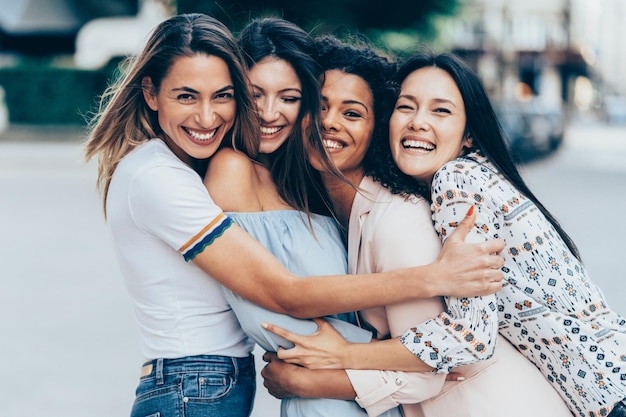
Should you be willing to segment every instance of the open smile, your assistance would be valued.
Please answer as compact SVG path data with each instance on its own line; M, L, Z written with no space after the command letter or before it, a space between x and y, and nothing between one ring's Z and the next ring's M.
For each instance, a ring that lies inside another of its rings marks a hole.
M200 142L204 142L211 141L216 135L218 128L209 131L203 130L204 131L197 130L193 130L186 127L181 127L189 136L195 140Z
M273 127L261 126L260 128L260 132L262 136L267 136L274 135L281 131L284 127L285 126L277 126Z
M402 139L401 144L404 149L408 149L426 153L433 151L436 147L434 144L427 142L419 140L407 139Z

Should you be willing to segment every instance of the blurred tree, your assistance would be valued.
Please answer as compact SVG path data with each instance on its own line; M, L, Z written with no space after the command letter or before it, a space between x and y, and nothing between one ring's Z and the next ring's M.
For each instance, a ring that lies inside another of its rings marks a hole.
M212 15L226 24L235 32L241 29L250 18L271 14L285 18L310 31L329 31L340 34L357 31L367 34L384 32L409 30L417 34L430 35L433 30L433 17L454 15L462 0L320 0L299 2L292 0L237 0L233 1L191 0L177 0L177 13L201 12Z
M109 0L105 1L97 0L66 0L75 12L80 14L86 21L91 19L103 17L132 16L137 14L140 0Z

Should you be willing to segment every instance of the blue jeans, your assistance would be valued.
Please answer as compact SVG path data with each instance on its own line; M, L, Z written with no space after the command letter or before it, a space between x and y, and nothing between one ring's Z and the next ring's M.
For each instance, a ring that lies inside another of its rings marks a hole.
M612 411L611 411L607 417L626 417L626 399L625 399L620 402L616 404Z
M172 359L157 359L146 363L142 369L142 375L136 391L136 396L131 413L131 417L248 417L251 413L256 387L255 365L253 355L244 358L210 355L203 355Z

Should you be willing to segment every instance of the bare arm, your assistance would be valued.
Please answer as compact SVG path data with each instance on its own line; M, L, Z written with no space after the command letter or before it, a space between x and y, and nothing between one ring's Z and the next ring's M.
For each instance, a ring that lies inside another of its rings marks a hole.
M297 363L310 368L398 370L396 371L430 371L434 369L414 355L396 338L404 333L406 329L437 316L445 309L441 296L385 306L388 329L380 328L384 332L389 331L390 339L368 344L355 345L346 341L321 320L317 321L318 331L309 337L299 337L268 324L268 330L276 331L290 339L296 337L294 349L279 351L278 356L291 363ZM362 230L360 251L372 257L372 261L366 266L379 271L391 270L396 268L427 264L437 258L441 247L441 242L433 227L430 219L431 213L429 205L422 201L418 204L412 204L395 200L383 214L370 214L370 222L365 224Z
M434 370L415 356L396 338L375 341L365 344L348 342L329 324L323 319L314 319L318 326L318 331L308 336L301 336L270 323L263 324L264 328L294 343L296 347L289 349L279 349L277 354L280 359L288 363L301 365L311 369L369 369L392 370L415 372L425 372Z
M266 248L234 224L193 259L196 264L223 285L247 299L270 310L302 318L315 317L347 311L352 311L379 305L449 293L453 291L463 295L490 293L499 290L501 286L502 273L492 267L500 267L503 261L501 257L492 255L500 250L501 241L493 241L472 246L462 241L472 225L473 218L469 218L456 235L449 238L450 242L434 264L384 273L355 276L351 275L330 276L300 279L289 273ZM224 205L228 211L252 211L261 209L253 191L257 180L253 163L244 155L232 150L221 150L211 161L204 183L218 205Z
M329 398L345 400L355 400L356 394L344 370L313 370L290 364L277 358L276 354L268 352L262 357L268 363L261 372L265 386L270 394L279 399L297 396L304 398Z
M316 317L340 312L365 309L370 307L447 294L452 295L489 294L501 289L503 273L498 269L503 265L503 258L492 254L501 251L504 242L497 240L476 244L467 244L462 241L473 223L475 214L467 217L448 240L437 260L429 265L375 274L329 276L300 279L289 273L273 256L268 250L236 225L232 226L194 258L194 263L223 285L247 299L266 308L298 317Z

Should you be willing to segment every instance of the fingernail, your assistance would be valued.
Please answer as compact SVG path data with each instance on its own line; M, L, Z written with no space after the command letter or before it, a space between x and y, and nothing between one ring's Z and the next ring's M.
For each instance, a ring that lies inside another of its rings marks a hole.
M470 207L467 212L467 216L471 216L473 214L474 210L474 206L473 205L471 206Z
M267 328L269 327L267 323L263 322L262 324L261 322L261 327L265 329L269 329Z
M460 376L456 378L456 381L464 381L466 378L462 376Z

